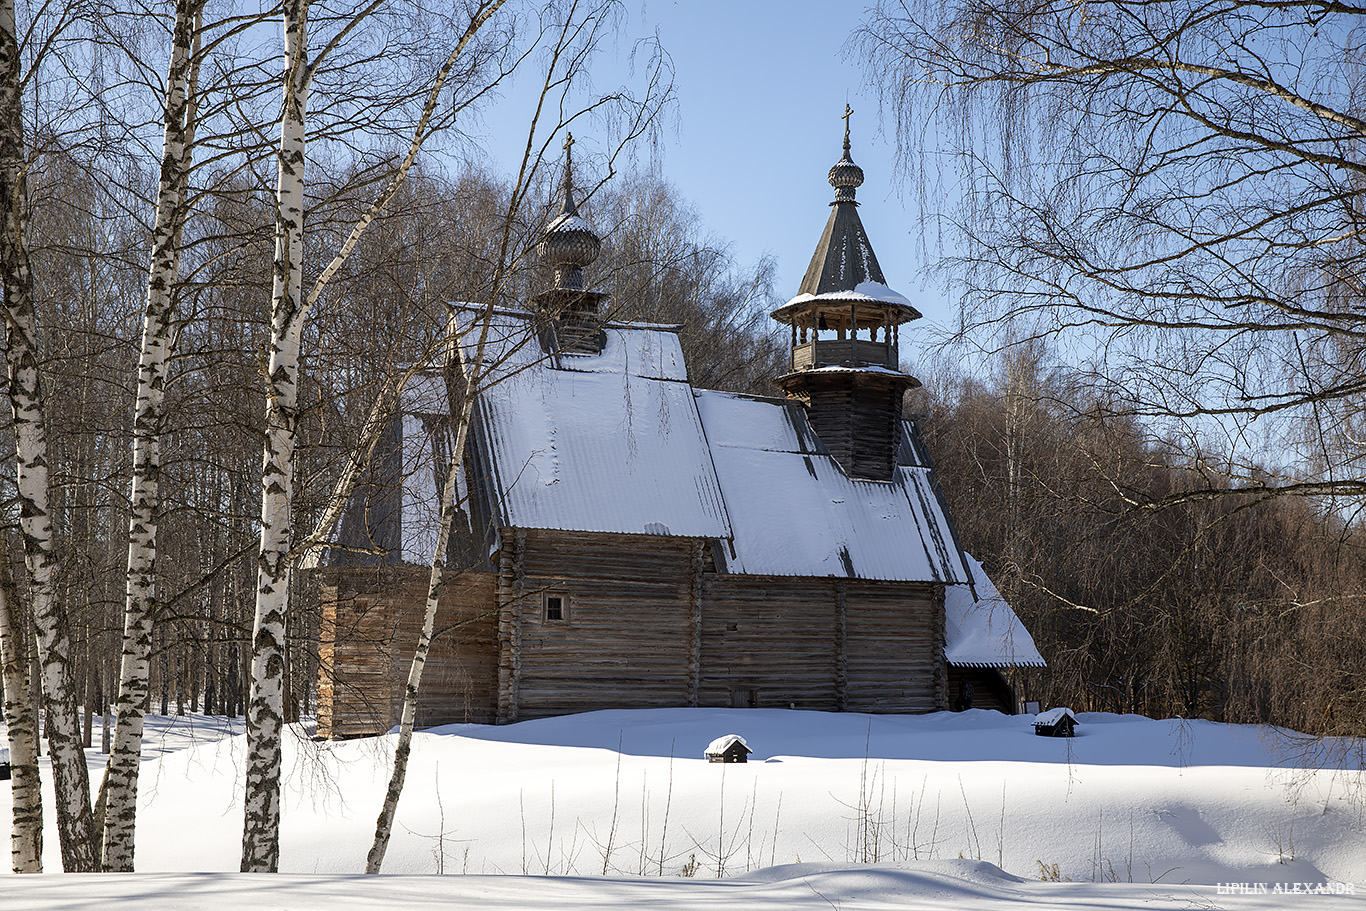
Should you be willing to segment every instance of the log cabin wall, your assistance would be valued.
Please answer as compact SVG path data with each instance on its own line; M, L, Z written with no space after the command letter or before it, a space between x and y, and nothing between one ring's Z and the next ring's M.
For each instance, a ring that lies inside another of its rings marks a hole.
M694 612L693 575L698 542L691 539L651 535L616 535L532 529L503 529L500 559L500 628L499 721L508 721L608 708L675 707L689 705ZM563 620L546 617L549 597L559 598Z
M839 707L836 684L837 660L837 620L835 608L835 580L792 577L744 576L707 573L703 579L700 704L706 706L777 707L836 711Z
M846 710L877 713L898 712L920 713L945 709L943 586L851 580L847 581L847 613L846 624L848 692Z
M945 707L942 586L825 578L717 574L704 556L705 543L686 538L504 529L497 573L465 572L450 583L437 616L437 634L423 680L417 724L424 727L459 721L504 722L601 709L687 706L784 707L830 711L925 712ZM419 633L429 571L422 567L374 567L325 571L318 734L336 738L384 732L397 722L411 654ZM547 598L557 598L561 620L547 616Z
M903 391L909 378L898 375L851 372L798 374L787 384L795 396L808 405L808 419L820 440L851 477L879 480L891 480L896 469L896 457L901 431Z
M963 667L949 666L947 670L947 696L951 708L958 708L954 704L959 692L960 683L965 677L974 689L973 708L998 710L1004 714L1016 714L1018 710L1014 691L999 670L992 668Z
M931 585L804 577L764 577L709 574L704 577L701 705L743 706L874 712L929 712L942 707L944 695L942 589Z
M321 601L318 733L322 737L341 738L381 733L398 723L405 684L421 628L431 570L414 566L376 567L321 570ZM455 722L493 722L495 714L496 649L495 576L489 572L451 573L438 608L433 641L423 677L416 722L420 728Z

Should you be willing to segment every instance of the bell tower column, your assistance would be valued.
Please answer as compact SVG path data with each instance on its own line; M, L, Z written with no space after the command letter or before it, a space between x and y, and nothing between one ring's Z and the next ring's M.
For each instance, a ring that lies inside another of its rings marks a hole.
M826 227L796 296L771 316L792 328L789 372L776 381L788 394L807 405L809 421L822 442L852 478L892 480L900 438L903 393L920 382L899 370L898 326L921 316L908 300L888 287L857 213L856 190L864 181L863 171L850 157L849 108L846 104L843 156L831 169L827 179L836 192Z

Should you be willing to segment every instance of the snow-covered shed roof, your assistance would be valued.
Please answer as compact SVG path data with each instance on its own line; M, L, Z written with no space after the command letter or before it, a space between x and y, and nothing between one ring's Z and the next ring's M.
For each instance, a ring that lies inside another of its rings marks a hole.
M1076 716L1069 708L1063 707L1057 707L1035 715L1034 722L1037 725L1052 725L1056 724L1064 718L1069 718L1074 724L1078 722Z
M704 750L704 755L708 756L720 754L736 743L740 745L748 752L754 752L749 748L745 738L737 734L727 734L712 740Z
M534 338L525 342L533 326L529 314L495 312L485 359L495 382L484 387L476 403L472 458L488 513L500 526L709 538L730 538L730 526L692 393L676 331L660 327L609 323L600 355L546 355Z
M1029 632L986 574L981 564L969 554L963 553L972 571L974 585L950 585L945 592L945 656L948 664L971 667L1042 667L1047 664L1039 653Z
M851 479L817 439L799 403L699 389L695 394L730 518L734 537L721 555L725 571L761 575L828 576L897 581L969 582L969 577L944 506L935 489L932 473L906 427L894 479L890 482Z

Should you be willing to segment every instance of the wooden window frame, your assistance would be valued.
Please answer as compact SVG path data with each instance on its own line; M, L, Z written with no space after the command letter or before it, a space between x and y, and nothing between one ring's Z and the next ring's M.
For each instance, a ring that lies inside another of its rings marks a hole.
M543 623L554 624L567 624L570 619L570 610L571 600L569 592L562 590L553 590L543 592L541 618ZM551 600L559 600L559 617L551 617Z

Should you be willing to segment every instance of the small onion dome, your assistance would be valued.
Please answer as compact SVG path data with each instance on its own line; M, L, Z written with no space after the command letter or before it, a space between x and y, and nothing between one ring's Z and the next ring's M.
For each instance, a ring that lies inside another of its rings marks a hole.
M843 157L829 170L828 181L836 190L836 202L853 202L855 198L855 191L864 181L864 171L851 159L850 144L849 119L854 110L847 104L844 117L846 124L843 143Z
M836 190L836 201L854 201L855 191L864 181L864 173L861 167L854 163L850 157L849 150L846 143L843 157L829 170L828 181Z
M538 252L543 262L555 269L555 288L583 289L582 269L594 262L601 252L602 238L587 221L578 215L574 197L570 151L574 141L571 133L566 140L566 150L563 203L561 212L548 226L544 237L538 246Z
M543 261L557 269L566 268L582 268L593 263L599 255L602 247L602 239L587 221L570 209L557 216L548 227L545 236L538 247L538 251Z

